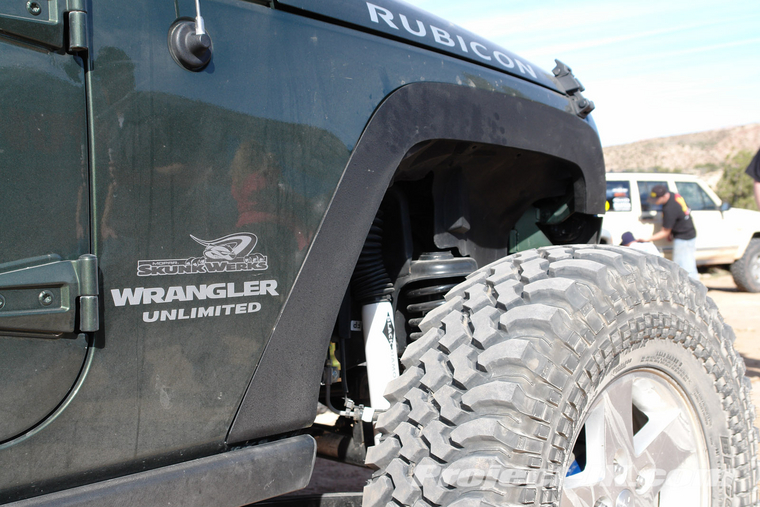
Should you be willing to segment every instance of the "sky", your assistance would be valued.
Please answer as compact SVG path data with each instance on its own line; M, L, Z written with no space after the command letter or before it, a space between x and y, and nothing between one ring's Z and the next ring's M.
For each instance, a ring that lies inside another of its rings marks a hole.
M411 4L454 23L515 53L550 72L556 58L567 64L586 88L584 96L595 102L596 110L592 113L604 146L760 122L760 0L638 0L581 0L572 2L556 0L405 0Z

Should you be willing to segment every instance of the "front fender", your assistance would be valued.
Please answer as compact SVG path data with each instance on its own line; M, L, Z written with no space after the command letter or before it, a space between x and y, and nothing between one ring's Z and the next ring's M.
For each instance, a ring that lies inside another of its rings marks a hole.
M373 219L402 159L413 146L425 141L437 139L463 140L535 151L565 160L578 167L583 174L574 187L576 211L588 214L603 214L605 199L605 172L602 150L597 133L590 124L562 110L515 96L463 86L437 83L415 83L397 89L383 101L368 123L348 162L323 222L316 236L266 350L257 368L228 435L228 443L239 442L309 426L314 419L325 354L341 301Z

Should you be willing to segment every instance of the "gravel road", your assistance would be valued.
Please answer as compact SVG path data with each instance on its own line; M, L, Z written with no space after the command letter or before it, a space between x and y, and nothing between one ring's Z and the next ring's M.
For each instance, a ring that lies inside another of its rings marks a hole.
M739 292L729 274L722 274L717 276L703 276L702 281L708 288L708 294L716 303L724 319L733 329L736 335L735 348L744 358L747 369L746 374L752 382L752 397L755 408L760 407L760 293L754 294ZM756 417L755 426L760 428L760 420Z

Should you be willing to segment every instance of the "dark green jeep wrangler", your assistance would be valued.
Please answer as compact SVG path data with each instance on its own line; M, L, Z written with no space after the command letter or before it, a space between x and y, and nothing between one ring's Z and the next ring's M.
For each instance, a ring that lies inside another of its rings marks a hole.
M396 0L371 0L0 0L0 502L22 505L242 505L294 492L309 483L316 454L377 470L363 491L363 507L502 506L757 505L757 441L744 363L706 290L669 261L625 249L597 245L605 198L603 154L582 86L560 61L551 73L473 34ZM359 504L354 495L317 498L319 505ZM318 405L336 413L329 424L314 424Z

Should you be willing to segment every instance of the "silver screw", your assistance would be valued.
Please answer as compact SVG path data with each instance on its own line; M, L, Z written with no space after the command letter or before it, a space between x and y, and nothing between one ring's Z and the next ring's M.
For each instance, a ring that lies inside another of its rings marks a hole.
M50 306L53 302L54 298L53 294L49 291L47 290L43 290L39 295L39 301L41 305L46 306Z
M639 490L643 490L646 485L646 480L644 476L642 475L638 475L636 479L636 489Z
M5 300L3 296L1 294L0 297L0 309L4 308L5 304Z
M42 7L41 6L38 2L29 0L26 5L26 6L29 13L35 16L36 16L40 15L42 11Z
M624 473L624 468L616 459L613 463L613 472L615 476L619 476Z

